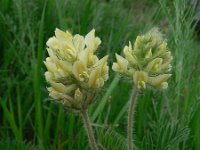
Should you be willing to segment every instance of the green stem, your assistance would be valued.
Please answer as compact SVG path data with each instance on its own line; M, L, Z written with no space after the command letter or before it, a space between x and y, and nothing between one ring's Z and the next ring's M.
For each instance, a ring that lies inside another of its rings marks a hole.
M133 150L133 128L134 114L136 102L137 98L138 92L137 88L134 88L132 92L132 95L130 101L131 105L130 103L128 114L128 123L127 127L128 143L128 150Z
M89 141L89 142L91 149L92 150L97 150L97 145L95 140L93 131L89 120L87 109L84 109L81 111L85 127L85 129L87 133Z

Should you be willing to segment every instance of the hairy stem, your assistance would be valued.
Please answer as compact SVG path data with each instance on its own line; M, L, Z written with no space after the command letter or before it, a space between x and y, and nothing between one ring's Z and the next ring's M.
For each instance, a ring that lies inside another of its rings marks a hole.
M81 111L85 127L85 129L87 133L88 137L91 150L97 150L97 146L94 135L91 125L89 119L87 109L84 109Z
M127 128L128 144L128 150L133 150L133 135L132 137L133 133L133 126L134 114L136 102L137 98L138 92L137 88L133 88L132 95L130 100L130 104L128 114L128 123Z

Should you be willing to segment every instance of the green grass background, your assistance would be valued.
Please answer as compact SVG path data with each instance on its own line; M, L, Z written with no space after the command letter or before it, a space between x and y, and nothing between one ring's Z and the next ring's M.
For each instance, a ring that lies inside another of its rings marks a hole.
M47 55L45 44L48 38L54 35L54 31L56 27L65 30L84 35L88 33L92 28L96 28L96 35L101 38L102 43L98 51L99 58L109 53L109 66L115 60L114 53L121 53L122 49L129 41L133 42L138 34L144 33L155 26L159 27L161 31L168 40L168 45L173 55L173 67L172 71L173 75L169 82L169 88L165 91L156 91L152 90L146 91L138 97L138 104L136 109L134 127L134 139L136 148L140 150L200 150L200 43L197 37L194 29L195 23L193 10L186 0L0 0L0 7L0 122L0 149L5 150L65 150L78 150L89 149L87 137L82 124L82 118L77 114L73 114L66 110L60 105L53 103L48 96L46 88L48 85L44 78L45 67L43 61ZM99 149L106 150L121 150L126 149L126 116L129 98L132 86L131 82L114 74L110 68L110 77L97 100L89 109L89 113L96 136Z

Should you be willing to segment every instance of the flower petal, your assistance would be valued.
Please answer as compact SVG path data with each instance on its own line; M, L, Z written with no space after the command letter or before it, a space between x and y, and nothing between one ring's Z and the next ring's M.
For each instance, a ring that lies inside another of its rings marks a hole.
M133 75L133 80L135 84L138 89L145 89L146 88L146 84L148 80L148 74L146 72L142 71L135 71Z
M167 84L168 85L166 81L171 77L171 74L161 74L163 75L159 75L154 77L149 77L148 79L148 83L154 87L159 89L163 89L167 88Z
M126 72L127 70L128 65L128 61L124 58L116 53L115 55L116 55L117 62L115 63L113 63L112 69L117 72L122 73Z
M88 49L95 51L96 51L96 50L101 43L101 42L100 38L96 37L95 36L95 31L93 28L85 37L85 43Z

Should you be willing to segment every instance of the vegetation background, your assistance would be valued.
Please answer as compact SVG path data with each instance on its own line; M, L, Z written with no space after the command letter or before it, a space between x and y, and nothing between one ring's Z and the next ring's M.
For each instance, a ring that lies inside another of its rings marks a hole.
M140 150L200 150L200 43L195 30L195 11L187 0L0 0L0 114L0 149L3 150L67 150L78 150L89 149L86 134L82 126L82 120L79 115L75 115L63 109L63 107L52 102L48 95L46 88L48 85L44 78L45 68L43 62L47 54L45 44L48 38L54 35L54 31L56 27L65 30L84 35L89 32L92 28L96 28L96 35L100 37L102 42L98 52L99 57L109 53L109 61L110 67L114 59L114 53L120 53L129 40L133 42L137 35L144 33L154 26L158 27L168 40L169 48L173 55L173 75L169 83L169 88L165 91L147 91L140 95L135 115L134 130L134 134L135 146ZM96 103L91 105L89 113L96 136L99 148L103 150L121 150L126 149L126 116L129 96L132 86L131 82L116 75L110 69L110 78L103 90Z

